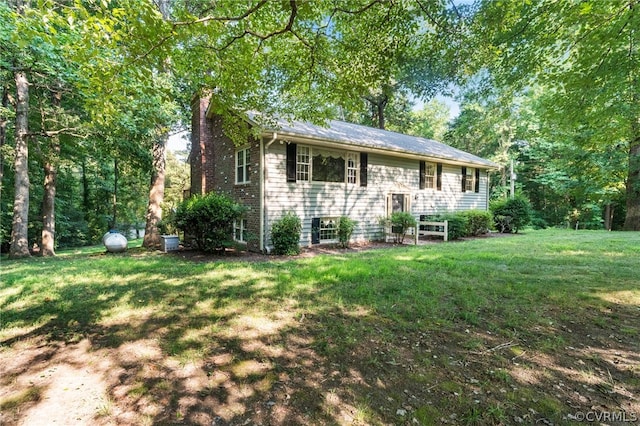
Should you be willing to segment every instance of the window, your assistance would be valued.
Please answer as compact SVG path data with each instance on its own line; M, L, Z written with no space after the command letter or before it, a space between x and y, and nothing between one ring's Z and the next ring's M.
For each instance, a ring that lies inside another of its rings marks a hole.
M249 183L249 160L250 162L249 148L244 149L236 151L236 184Z
M425 166L425 173L424 177L425 181L425 188L435 188L436 186L436 165L433 163L426 163Z
M344 153L319 149L313 149L312 166L312 181L337 182L345 182L345 162Z
M405 198L404 194L392 194L391 200L392 206L392 213L403 212L405 211Z
M347 153L347 183L353 184L357 183L358 172L357 161L357 153Z
M239 242L243 242L246 243L247 241L247 223L246 219L242 219L240 220L235 220L233 225L234 231L234 240Z
M411 212L410 199L410 194L402 193L392 193L387 195L387 216L391 216L392 213L401 212Z
M339 219L334 217L318 217L312 218L311 225L312 225L311 232L311 243L315 244L332 242L336 242L338 238L337 230L338 228Z
M425 161L421 161L419 171L419 189L435 189L439 191L442 189L442 163L430 163Z
M338 219L334 218L321 218L320 221L319 233L319 237L320 241L337 240L337 227Z
M301 181L332 182L358 184L359 178L362 182L362 173L359 162L360 155L355 152L343 152L293 144L287 145L287 182ZM366 170L364 174L366 178Z
M427 188L435 188L436 180L436 165L432 163L428 163L426 164L425 173L425 183Z
M310 149L309 147L301 146L297 150L296 175L296 180L309 181L311 164Z
M465 192L473 192L475 188L475 184L474 177L475 177L474 170L473 168L466 168L465 175L464 180L465 178Z

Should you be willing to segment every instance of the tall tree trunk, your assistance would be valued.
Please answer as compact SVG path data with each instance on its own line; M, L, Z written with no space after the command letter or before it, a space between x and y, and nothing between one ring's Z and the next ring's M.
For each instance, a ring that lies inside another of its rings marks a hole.
M632 127L632 139L630 144L628 160L628 173L626 185L626 215L623 229L630 231L640 231L640 124L636 121Z
M630 231L640 231L640 110L639 106L640 98L640 75L636 66L630 69L631 97L630 107L631 115L631 132L628 161L628 172L626 186L626 214L623 229ZM631 26L631 32L629 40L629 50L630 59L638 63L637 43L636 39L637 35L637 28ZM632 17L635 10L634 3L630 2L628 6Z
M118 186L118 180L119 174L117 157L114 161L114 189L112 205L112 221L110 227L112 229L117 229L117 208Z
M15 188L12 227L10 249L9 253L11 258L29 257L28 236L29 189L28 158L28 118L29 96L29 84L25 71L19 71L14 74L15 80L17 97L16 101L15 134L15 158L14 162L15 178Z
M55 142L52 146L53 153L49 154L56 158L50 159L46 159L44 165L44 172L45 176L44 183L44 191L42 209L42 216L43 226L41 238L41 250L40 254L43 256L55 256L55 203L57 175L57 168L55 163L60 150L59 142Z
M160 234L158 225L162 218L162 205L164 198L165 174L165 152L168 139L168 132L163 131L154 142L153 151L153 169L152 173L149 200L146 216L145 234L143 241L143 247L150 248L156 248L160 247ZM170 0L158 0L156 4L165 21L169 19L170 9ZM160 73L167 73L168 64L164 62L160 64Z
M385 108L387 103L386 98L384 101L380 101L377 105L378 128L384 130L386 125L385 118Z
M370 103L371 109L371 120L373 125L377 126L377 128L384 130L386 125L385 114L385 109L388 103L388 96L384 94L377 96L368 96L364 98Z
M44 163L44 191L42 207L42 218L43 226L41 238L41 256L55 256L55 202L57 183L57 168L60 151L60 144L59 135L51 136L50 145L50 152L47 153ZM62 93L58 91L53 93L52 98L52 105L56 111L60 106Z
M7 118L3 113L0 116L0 196L2 193L2 185L4 174L4 157L2 152L2 148L6 142L6 129L8 122ZM9 89L6 87L2 87L2 95L1 106L5 112L8 107L9 103Z
M87 170L86 159L83 158L81 165L83 195L82 196L82 202L85 219L88 219L87 214L90 210L90 207L89 180L87 176Z
M605 206L604 219L604 224L605 230L610 231L611 231L612 225L612 216L613 218L612 204L608 202Z
M149 197L149 201L146 216L146 222L143 246L147 248L158 248L160 245L160 234L158 228L158 224L162 218L162 210L161 206L164 198L165 172L165 149L168 135L164 134L157 139L153 147L153 170L151 180L151 185Z

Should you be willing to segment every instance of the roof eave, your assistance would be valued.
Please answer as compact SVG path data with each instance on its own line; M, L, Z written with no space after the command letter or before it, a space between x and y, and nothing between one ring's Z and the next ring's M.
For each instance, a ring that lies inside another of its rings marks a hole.
M362 152L375 153L386 155L392 154L400 157L422 160L430 160L454 165L469 166L473 166L488 170L500 170L501 166L495 163L487 164L482 162L466 161L453 158L430 155L420 153L406 150L390 148L374 147L366 145L357 144L347 141L341 141L333 140L283 131L267 130L262 130L262 136L266 138L273 138L274 133L282 141L301 143L305 143L311 145L321 145L340 149L344 149L345 145L359 148Z

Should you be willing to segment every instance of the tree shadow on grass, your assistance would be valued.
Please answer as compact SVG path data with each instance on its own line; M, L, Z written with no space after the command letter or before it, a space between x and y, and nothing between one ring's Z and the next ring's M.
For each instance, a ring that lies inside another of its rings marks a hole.
M488 291L479 287L492 284L467 281L455 261L431 263L445 255L413 249L389 251L402 262L404 280L386 270L393 266L370 254L355 259L330 257L268 265L188 264L150 259L94 265L82 264L60 271L68 277L66 284L53 281L54 291L34 282L13 293L2 306L5 322L25 325L24 332L17 331L1 342L4 354L13 359L2 368L3 423L14 425L37 417L60 387L54 381L39 377L56 368L96 381L93 391L100 391L103 403L75 416L91 424L451 424L569 423L581 412L614 412L639 413L640 363L638 341L637 306L584 297L577 307L553 304L569 287L557 285L556 293L538 288L523 295L523 288L537 285L535 280L517 283L531 274L524 268L486 274L488 280L500 285ZM531 302L514 314L509 298ZM65 404L81 404L82 389L71 396ZM615 283L618 291L634 289L632 283ZM93 267L100 267L100 276L85 277ZM49 302L42 303L38 293L48 291ZM572 264L565 259L565 266L582 268L582 261ZM500 260L510 269L512 260Z

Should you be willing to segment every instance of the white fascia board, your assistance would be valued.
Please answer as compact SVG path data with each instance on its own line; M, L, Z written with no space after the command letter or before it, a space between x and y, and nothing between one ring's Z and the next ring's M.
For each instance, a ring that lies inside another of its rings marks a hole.
M319 146L328 147L339 150L348 150L360 152L364 152L410 159L444 163L452 165L469 166L475 167L487 170L500 170L501 165L490 166L486 164L466 161L461 161L449 158L442 158L434 156L418 154L397 149L376 148L342 142L338 142L310 136L305 136L284 132L263 131L262 135L264 139L272 137L276 132L278 140L283 143L290 142L305 144L313 146Z

